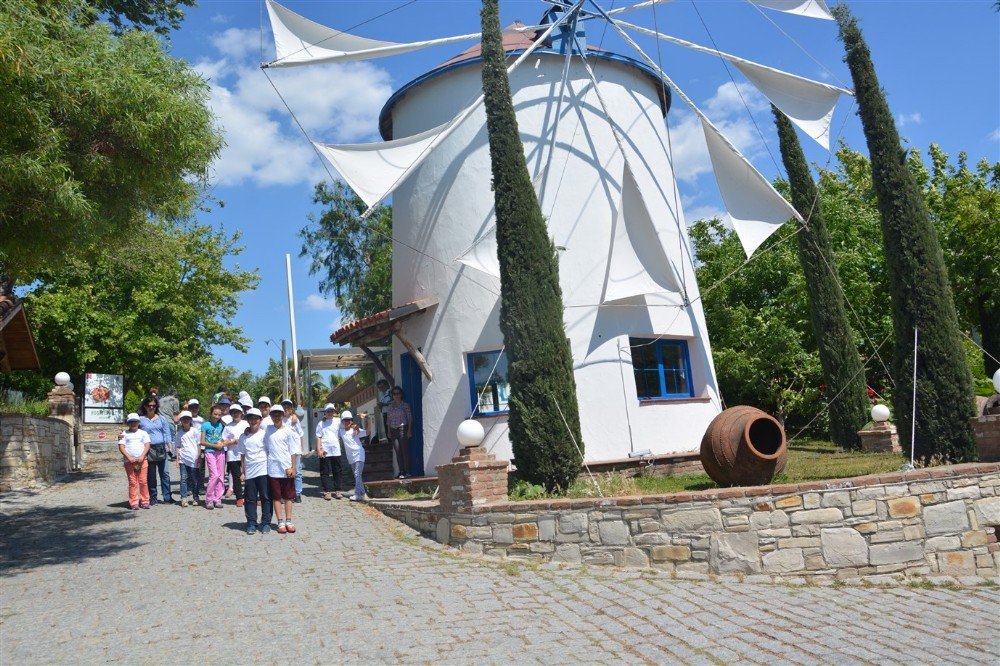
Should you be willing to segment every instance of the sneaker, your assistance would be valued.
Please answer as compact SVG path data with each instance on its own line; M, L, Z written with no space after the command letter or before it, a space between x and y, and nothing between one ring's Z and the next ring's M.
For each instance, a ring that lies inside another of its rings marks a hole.
M171 505L176 503L176 502L171 496L171 498L164 500L163 503L166 504Z
M244 500L242 499L237 499L235 504L237 508L238 507L243 507L244 505Z
M189 501L185 498L180 501L180 506L183 508L187 508L189 505Z
M286 522L285 527L288 533L294 533L296 532L296 528L294 524L290 522Z
M150 500L149 505L153 506L157 504L157 500L154 496L153 498L150 498Z
M256 530L256 525L253 523L248 523L246 530L247 535L252 535L256 533L257 529Z
M148 509L150 508L150 504L148 503L143 503L145 504L140 504L140 507L143 509Z
M351 494L348 499L351 501L357 501L358 499L356 495L355 494Z
M259 532L262 534L268 534L271 530L270 526L268 524L264 524L259 527Z
M139 510L139 505L130 505L130 510L135 511Z
M296 503L302 503L302 498L301 494L297 494L294 500L292 500Z
M404 479L406 478L405 474L401 473L397 475L396 479L399 480Z
M209 502L206 499L205 506L208 510L213 510L215 507L213 503Z
M335 499L340 500L344 499L344 497L343 493L338 491L334 494Z
M279 522L278 526L277 531L280 534L284 534L287 532L287 528L285 523L283 522Z
M223 508L223 503L220 501L216 501L215 503L215 507L218 508Z

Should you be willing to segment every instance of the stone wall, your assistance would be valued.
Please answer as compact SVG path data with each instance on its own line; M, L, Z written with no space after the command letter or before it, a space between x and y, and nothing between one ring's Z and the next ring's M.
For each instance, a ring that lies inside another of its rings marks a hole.
M689 575L734 574L746 576L878 580L915 576L992 577L1000 576L1000 546L997 542L997 528L1000 524L1000 464L979 463L811 483L723 489L654 496L505 503L476 507L465 513L443 512L440 505L420 507L403 503L375 503L376 507L441 542L471 553L549 561L632 567L652 567Z
M68 472L72 464L72 428L67 422L59 418L0 413L0 492L35 486L54 481L58 476Z

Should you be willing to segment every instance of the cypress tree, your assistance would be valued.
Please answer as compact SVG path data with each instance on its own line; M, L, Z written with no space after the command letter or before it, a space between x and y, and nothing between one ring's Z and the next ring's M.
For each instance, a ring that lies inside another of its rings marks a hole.
M967 359L960 337L957 316L940 245L920 190L906 164L906 153L902 148L892 114L880 87L868 48L857 22L844 4L833 8L856 93L859 112L870 155L873 183L880 213L886 262L889 273L895 343L893 370L895 383L894 402L895 419L902 433L910 434L913 387L913 327L919 329L915 457L926 460L938 454L954 462L978 459L969 419L973 415L974 393Z
M496 209L496 232L501 280L500 327L504 337L511 386L509 434L519 475L529 481L543 485L549 490L568 487L578 475L583 460L571 436L582 446L572 360L563 321L563 306L555 246L550 237L529 174L520 137L507 74L496 0L484 0L482 11L482 75Z
M808 297L811 324L830 398L829 408L831 435L835 444L848 449L860 449L858 432L868 420L868 405L864 372L846 313L844 296L836 270L831 243L819 203L818 193L796 133L789 119L772 105L778 132L782 157L789 179L793 204L808 224L797 233L798 255L804 272Z

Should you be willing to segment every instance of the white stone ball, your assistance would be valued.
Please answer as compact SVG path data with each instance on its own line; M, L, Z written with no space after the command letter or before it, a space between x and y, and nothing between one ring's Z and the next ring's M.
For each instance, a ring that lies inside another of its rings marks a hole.
M54 380L56 384L60 386L64 386L70 383L70 375L65 372L60 372L55 375Z
M992 380L994 386L996 391L1000 394L1000 368L994 374Z
M889 420L890 416L890 411L889 407L883 404L877 404L872 407L871 414L873 421L878 422L883 422Z
M479 446L485 437L485 431L481 423L472 419L462 421L457 430L457 437L462 446L467 447Z

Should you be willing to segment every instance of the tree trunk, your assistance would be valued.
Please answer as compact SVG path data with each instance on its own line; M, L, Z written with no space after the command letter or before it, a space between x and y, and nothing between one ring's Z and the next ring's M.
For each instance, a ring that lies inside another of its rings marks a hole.
M868 420L868 405L864 369L856 347L844 303L845 299L838 276L830 239L819 203L819 195L793 126L784 114L772 106L778 131L781 153L790 183L793 204L806 221L806 226L797 233L798 255L805 276L812 329L829 394L830 429L833 442L844 449L860 449L860 440L857 433Z
M844 4L833 9L855 87L859 111L871 159L873 184L880 213L886 262L889 274L895 339L893 371L895 381L894 410L900 433L910 432L913 389L913 351L914 327L920 331L917 364L917 420L914 446L917 459L927 460L937 455L954 462L976 460L978 456L969 420L974 411L973 385L941 249L924 198L908 167L893 117L877 79L870 53L855 19Z

